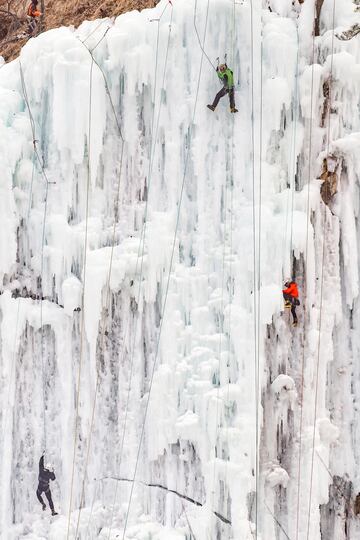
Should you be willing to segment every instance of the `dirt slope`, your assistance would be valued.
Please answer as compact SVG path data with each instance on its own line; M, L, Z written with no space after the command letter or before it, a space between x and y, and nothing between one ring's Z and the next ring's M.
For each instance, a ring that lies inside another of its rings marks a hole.
M154 7L158 0L100 0L96 1L86 0L43 0L45 8L42 23L42 29L46 30L57 27L73 25L77 27L85 20L89 20L106 17L112 17L134 9L141 10L145 8ZM27 27L25 13L30 0L0 0L0 55L7 61L14 59L19 53L22 46L26 43L26 39L20 39L16 40L16 36L22 33ZM41 4L41 0L39 0L39 8Z

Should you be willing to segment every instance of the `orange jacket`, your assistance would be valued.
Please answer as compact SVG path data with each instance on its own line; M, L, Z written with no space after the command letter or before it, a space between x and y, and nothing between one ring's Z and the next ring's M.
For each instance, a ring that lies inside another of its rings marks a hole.
M42 15L40 11L39 11L34 7L32 3L31 3L28 8L27 13L28 16L33 17L40 17Z
M283 289L283 293L286 294L287 294L293 297L298 298L299 295L298 292L297 284L296 283L292 281L287 289Z

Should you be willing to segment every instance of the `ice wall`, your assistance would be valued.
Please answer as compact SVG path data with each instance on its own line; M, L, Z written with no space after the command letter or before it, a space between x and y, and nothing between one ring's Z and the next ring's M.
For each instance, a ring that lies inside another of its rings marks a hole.
M313 39L314 0L293 6L288 0L261 2L221 0L162 0L155 9L129 13L113 20L84 23L78 30L62 28L45 33L25 45L19 60L0 68L1 192L0 232L1 312L1 534L7 538L253 539L355 539L359 532L352 508L358 490L359 312L358 304L359 120L359 40L339 41L334 36L354 22L353 4L349 0L324 1L320 23L321 36ZM51 490L60 516L53 521L40 511L35 495L38 459L45 448L58 476ZM206 107L220 87L210 61L225 54L235 76L237 115L230 115L226 96L213 114ZM293 274L300 287L299 327L292 329L289 314L282 311L281 280ZM325 206L319 177L329 155L336 165L336 193Z

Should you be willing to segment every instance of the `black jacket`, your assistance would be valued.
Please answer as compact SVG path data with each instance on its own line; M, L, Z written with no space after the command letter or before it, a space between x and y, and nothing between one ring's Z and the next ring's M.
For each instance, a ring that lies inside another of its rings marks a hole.
M49 484L50 480L55 480L55 473L44 468L44 456L41 456L39 463L39 488L44 491L48 490L49 488Z

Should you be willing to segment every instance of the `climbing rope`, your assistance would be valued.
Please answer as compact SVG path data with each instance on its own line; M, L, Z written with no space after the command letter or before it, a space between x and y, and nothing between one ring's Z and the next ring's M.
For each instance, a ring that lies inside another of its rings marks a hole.
M309 231L310 217L310 191L311 175L312 145L313 123L312 119L313 111L314 72L315 58L315 33L313 30L312 45L312 61L311 84L310 109L309 149L308 160L308 180L307 193L306 230L305 261L306 269L305 275L307 274L308 262ZM298 470L297 487L296 532L296 540L298 540L299 528L300 506L301 474L302 444L303 414L304 379L305 359L305 347L302 348L301 373L300 402L300 417L299 440ZM306 303L304 303L303 320L304 333L305 333L306 319L307 312ZM313 21L315 22L316 12L316 7L314 4L314 17Z
M32 171L30 188L29 199L28 209L27 216L27 221L29 224L31 209L32 202L33 186L35 174L35 154L33 151L32 164Z
M3 434L3 439L5 442L5 436L9 416L11 384L16 370L16 344L17 340L20 311L20 300L18 300L15 329L13 346L13 350L7 397L4 419ZM37 142L35 136L35 123L32 114L22 70L21 61L20 63L20 76L22 87L23 96L26 104L33 136L33 146L35 146ZM32 163L32 173L29 198L29 205L27 215L27 219L29 220L33 185L35 168L35 160L36 154L34 148ZM44 426L44 441L46 446L46 431ZM45 403L44 396L44 377L43 380L43 404ZM43 411L44 425L45 427L45 413ZM43 367L43 361L42 363L42 369ZM45 407L42 409L45 411Z
M213 481L212 500L211 508L214 508L214 503L216 491L216 471L217 449L218 435L220 426L219 417L220 388L222 377L221 375L222 371L223 336L224 330L224 293L225 271L226 249L227 231L228 193L227 178L225 179L224 194L224 223L222 257L222 266L221 291L219 317L219 346L218 350L219 370L219 380L217 384L216 413L216 423L214 447Z
M293 165L293 170L291 174L291 180L292 184L291 189L291 212L290 235L290 256L292 256L293 236L294 208L294 198L296 186L295 181L297 170L297 158L296 149L297 131L298 111L299 91L298 93L299 79L299 33L298 26L296 23L297 41L297 54L296 61L295 84L295 95L294 104L293 131L292 136L293 140L292 149L292 158L291 162Z
M137 296L137 306L140 302L142 286L143 266L145 251L145 243L147 223L148 207L152 177L153 165L161 111L162 107L162 93L165 88L165 81L170 44L173 14L173 7L171 10L171 14L166 51L163 71L162 86L160 94L155 132L154 131L154 125L156 102L157 76L158 66L159 42L159 36L160 22L169 4L168 2L158 19L154 19L150 22L158 22L154 74L153 113L152 111L151 130L150 155L147 182L147 195L142 229L140 239L135 270L135 277L138 273L138 264L140 259L140 272ZM120 451L120 456L118 469L120 473L124 448L131 392L136 342L138 323L136 318L131 349L130 350L130 369L126 402L124 424L122 432ZM117 497L118 483L115 489L113 502L109 533L108 539L111 533ZM121 364L122 364L125 357L125 351L124 349Z
M24 98L28 111L32 131L33 139L33 144L34 152L40 167L41 173L44 179L47 184L52 184L55 182L50 182L48 179L42 159L41 160L37 146L38 140L36 139L35 128L35 124L31 110L24 77L21 61L19 60L20 75L23 94Z
M86 282L87 249L88 233L89 199L91 172L90 164L91 148L91 135L92 117L91 113L92 107L92 78L94 62L92 58L90 69L89 109L88 122L88 149L87 172L86 197L85 226L83 276L83 282L81 308L80 339L79 361L77 383L75 420L74 433L74 444L72 464L71 484L70 493L70 499L68 517L67 540L69 540L73 494L74 480L75 466L78 430L81 381L81 374L83 358L84 324L85 317L84 312L84 305ZM75 539L78 537L75 533Z
M5 441L5 435L7 427L8 417L10 405L10 398L11 386L14 374L16 370L16 345L18 329L19 318L20 312L20 300L18 300L18 305L17 309L15 329L13 351L9 381L8 388L6 405L4 417L3 438L2 440ZM32 163L32 171L30 188L29 197L29 204L27 214L27 222L29 222L30 215L33 186L35 171L35 162L36 156L33 150ZM34 124L31 112L30 107L27 107L28 112L34 140ZM28 243L28 252L30 252L30 248ZM24 86L23 88L23 95L24 93ZM26 93L26 87L25 89L25 95Z
M94 504L95 506L95 500L96 500L98 496L99 486L99 482L97 479L96 484L93 496L92 501L87 527L85 537L87 539L89 535L90 530L90 526L93 514Z
M344 489L341 489L340 486L337 485L335 477L332 474L330 470L326 464L317 450L315 450L317 456L327 472L330 477L332 481L332 485L334 489L335 490L345 499L347 499Z
M257 297L259 291L257 291L256 268L256 212L255 189L255 140L254 117L254 32L253 9L253 1L250 0L250 19L251 51L251 134L252 156L252 188L253 198L252 202L253 206L253 222L252 226L253 230L253 293L254 327L253 325L254 336L254 357L255 375L254 379L255 393L255 420L256 424L255 431L255 458L256 462L255 467L255 537L258 538L258 490L259 464L258 460L259 448L259 436L258 432L259 416L259 356L258 352L259 338L257 324L258 320L257 315L258 304Z
M191 526L190 521L188 517L186 509L184 504L182 500L181 504L182 504L183 511L185 515L185 516L188 526L190 533L192 536L194 540L196 540L196 537Z
M33 147L34 153L40 165L41 170L45 183L45 189L44 208L42 232L41 252L40 285L39 289L40 311L40 323L41 341L40 345L41 351L42 386L43 408L43 428L44 448L45 452L47 447L46 440L46 392L45 388L46 384L46 369L44 363L44 340L43 317L43 286L44 256L45 234L47 217L48 195L49 181L45 171L43 160L41 160L37 147L38 142L36 138L35 123L31 110L23 71L21 61L19 61L20 74L23 96L27 107L33 138ZM31 197L34 177L34 164L33 166L30 197ZM28 214L30 211L31 199L29 205Z
M284 239L283 246L283 260L285 265L288 252L290 253L290 268L292 268L293 236L294 204L294 197L296 188L295 184L295 180L297 169L297 161L296 146L297 134L298 112L298 106L299 64L299 35L298 24L296 23L297 45L296 65L295 74L295 94L292 109L292 130L288 171L289 179L290 183L287 189L286 214ZM288 232L289 212L291 216L290 223L290 235L289 244L287 247ZM290 274L290 272L286 272L286 274Z
M323 299L324 279L324 272L325 252L326 240L327 236L326 232L327 220L327 209L325 204L324 206L323 231L323 240L321 266L320 293L320 307L319 322L318 339L317 352L316 375L315 379L316 381L315 389L314 406L313 429L312 438L312 451L311 464L310 485L309 502L308 513L307 540L309 540L310 528L310 520L312 496L314 465L316 428L317 416L318 381L319 379L320 351L321 340L322 320ZM329 153L330 137L331 111L331 92L333 67L335 23L335 12L336 0L333 0L332 25L332 38L331 53L330 72L329 95L328 120L327 152Z
M255 394L256 404L256 471L255 475L256 479L256 508L259 508L258 494L259 490L260 462L260 442L259 429L260 431L259 421L260 417L259 412L259 404L261 392L260 385L260 353L261 301L261 255L262 251L261 247L262 225L262 147L263 139L262 135L263 123L263 40L261 35L260 56L260 91L259 146L259 176L258 211L257 237L258 242L257 253L257 281L256 278L256 268L255 264L256 260L256 236L254 236L254 285L256 280L256 289L254 288L254 304L257 299L257 305L254 311L254 316L257 320L255 323L255 338L257 341L255 348L256 364L255 374L256 388ZM256 220L255 190L255 186L253 183L253 219ZM258 533L258 510L256 513L256 526L255 533L257 539ZM254 224L254 235L257 227ZM256 297L255 290L258 292ZM257 328L257 337L256 334L256 326Z
M178 208L174 236L168 274L166 284L164 301L160 323L158 337L156 344L153 366L151 372L148 395L146 402L144 415L139 442L134 472L133 475L132 482L122 538L124 540L130 511L133 493L140 456L141 448L145 430L145 426L149 405L154 377L156 367L159 353L159 348L169 289L171 273L174 259L177 235L179 225L181 208L188 164L190 152L191 144L189 144L186 152L183 175L178 204ZM203 49L202 52L196 93L192 121L190 127L190 131L194 124L199 92L202 70L204 54ZM203 44L205 43L209 9L209 4L210 0L207 1L207 6ZM194 20L196 16L197 0L196 0L194 10Z
M13 346L13 350L10 374L8 388L7 396L6 405L4 416L3 428L2 433L3 433L2 440L5 445L5 438L7 427L8 418L9 416L10 402L11 384L13 379L14 373L16 370L16 345L17 339L19 318L20 308L20 299L16 299L18 303L17 310L14 339Z
M206 58L214 70L216 71L216 66L214 65L205 51L204 46L201 42L200 36L197 27L196 22L197 4L197 0L195 0L195 5L193 21L195 31L198 41L200 48L202 51L202 53Z
M110 22L106 19L102 19L99 23L87 36L84 40L80 40L82 44L85 44L86 42L100 27L101 26L106 22L106 23Z
M100 39L92 49L87 48L85 44L84 46L90 55L91 60L97 67L101 73L104 81L105 90L109 100L112 111L116 124L118 132L123 143L124 141L125 143L120 124L112 98L107 79L103 69L102 68L95 58L93 54L95 50L105 38L107 34L111 27L108 27Z
M107 28L101 39L97 43L94 48L90 50L83 44L91 56L91 69L94 64L99 68L103 76L106 92L108 96L114 116L121 142L121 148L119 166L119 178L114 207L114 218L109 266L105 288L106 292L105 313L108 313L111 295L110 292L110 284L112 269L114 249L115 245L116 227L117 220L116 219L120 196L121 176L123 161L125 141L123 137L119 121L115 109L107 81L106 75L101 67L96 61L93 55L94 51L103 40L108 32L109 28ZM75 535L75 539L78 533L81 513L85 495L85 485L88 465L90 452L92 435L95 413L97 396L100 384L100 376L98 368L97 371L96 381L92 409L90 428L88 438L84 473L81 490L81 495L77 521ZM101 345L101 350L105 351L105 324L103 321L100 341ZM89 140L90 142L91 117L89 119ZM90 78L90 96L92 85L92 75ZM91 99L90 97L89 116L91 113ZM89 153L89 161L90 159L90 151Z
M274 520L281 530L288 540L291 540L288 534L280 522L273 513L266 502L266 500L264 503L267 510Z
M80 516L85 493L85 482L91 444L91 439L95 414L96 398L100 383L100 377L98 372L97 377L93 403L90 430L88 441L85 469L81 493L81 502L79 510L76 531L76 536L77 534L80 520ZM123 139L120 126L113 103L105 74L100 65L96 61L93 56L93 51L104 38L109 28L108 28L105 33L94 48L91 51L87 49L91 55L92 59L102 73L106 89L117 125L120 136L122 140L122 145L120 165L120 172L121 174L124 146L124 139ZM116 222L114 222L113 238L111 255L110 260L110 265L106 289L108 294L108 300L106 304L108 305L109 301L110 285L110 280L113 254L113 250L115 242L115 230ZM104 343L105 327L103 324L101 338L102 348L104 351ZM120 181L118 185L117 205L118 205L120 184ZM171 27L170 25L169 32L168 48L169 47L170 33ZM164 9L161 16L158 20L160 20L166 9ZM138 265L139 253L138 251L138 257L136 265ZM143 247L142 260L144 255L144 249ZM168 50L167 49L166 58L167 62L167 58ZM131 384L128 389L130 393ZM140 284L142 279L140 276ZM139 297L140 295L140 288L139 290ZM141 271L141 277L142 275L142 269ZM159 119L160 110L158 117Z
M150 19L149 22L160 22L163 16L167 9L168 9L169 5L173 8L172 3L170 0L168 0L168 2L163 9L159 17L158 18Z
M40 318L41 340L41 355L42 377L43 385L42 383L43 397L43 411L44 419L43 417L44 427L44 450L46 451L47 446L46 429L46 392L45 387L47 378L46 373L46 367L44 363L44 339L43 316L43 296L44 262L44 254L45 232L46 223L47 215L48 191L48 182L45 189L45 194L44 213L43 217L42 240L41 257L40 280Z
M227 360L226 364L227 370L227 404L229 404L229 388L231 380L230 371L231 367L230 363L231 351L231 311L233 279L232 264L233 247L232 243L233 239L233 202L234 180L234 128L235 124L234 117L232 119L230 143L231 147L231 157L230 178L226 178L224 193L224 227L223 240L221 293L220 310L220 318L219 360L219 382L217 390L216 415L215 450L213 473L212 507L214 507L215 490L216 480L216 445L220 426L219 417L220 387L221 382L222 348L222 337L224 333L224 297L226 264L226 256L228 229L228 220L227 215L229 211L228 204L228 187L230 187L230 204L229 245L230 249L229 258L229 266L227 282L227 287L229 290L229 299L228 303L229 311L229 328L227 336ZM231 40L231 66L234 72L235 60L235 0L233 0L232 11ZM227 482L228 466L229 455L225 462L225 470L224 489L226 490ZM229 449L229 430L227 426L226 431L227 448ZM231 530L228 527L228 537L230 540ZM225 490L224 497L227 495Z

